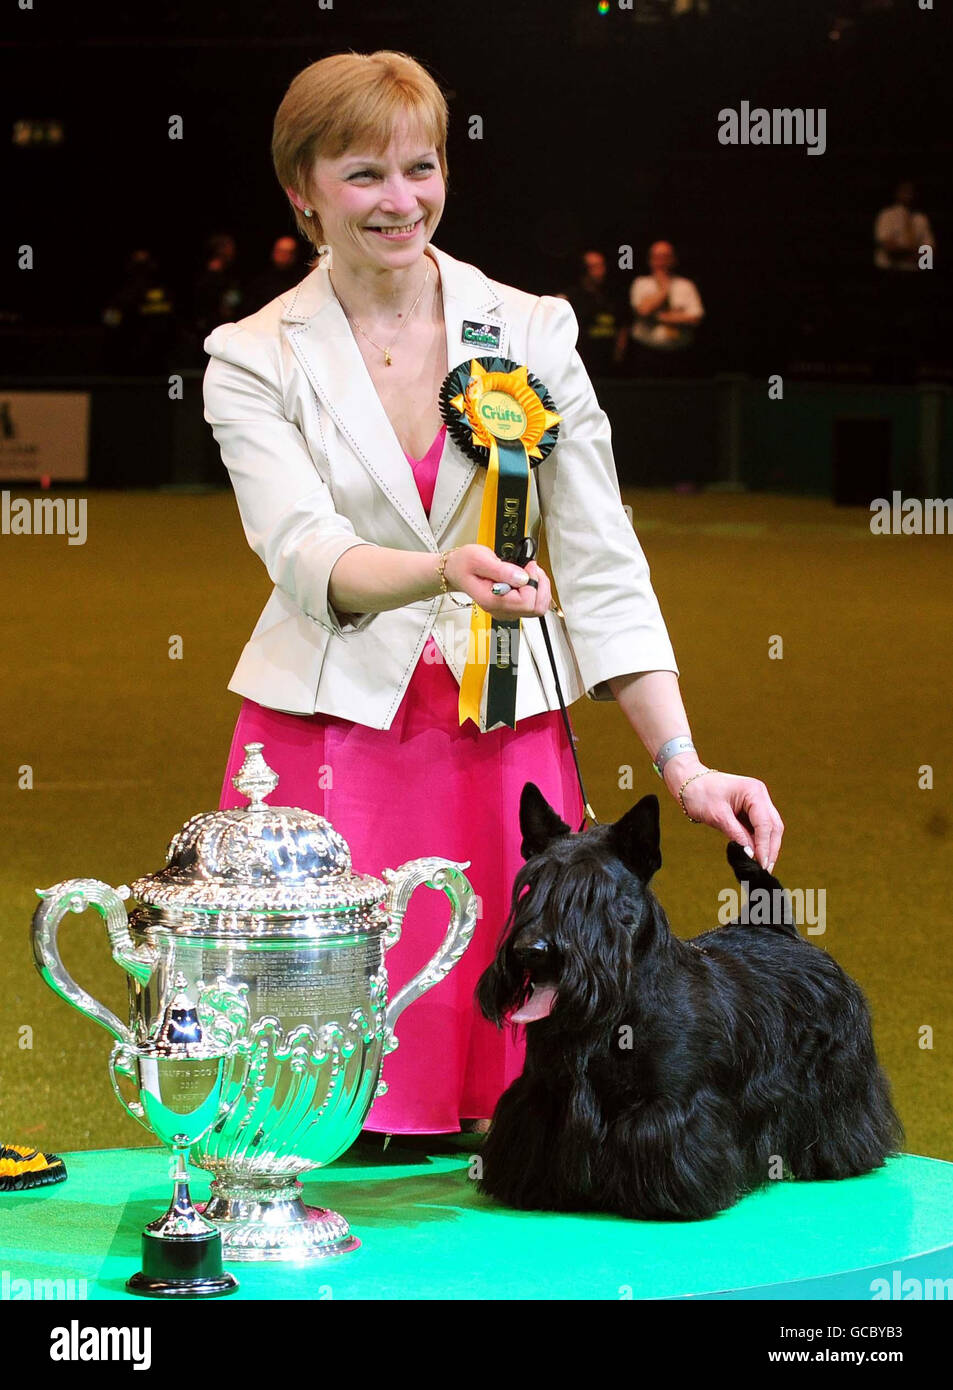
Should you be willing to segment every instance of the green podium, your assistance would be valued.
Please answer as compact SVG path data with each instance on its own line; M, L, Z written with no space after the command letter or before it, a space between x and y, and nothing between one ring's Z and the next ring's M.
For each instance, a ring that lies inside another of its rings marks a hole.
M228 1302L250 1299L586 1299L593 1300L950 1298L953 1294L953 1163L905 1155L873 1174L837 1183L776 1183L708 1222L686 1223L633 1222L610 1216L512 1212L498 1206L475 1189L466 1150L433 1153L401 1147L398 1135L384 1155L353 1150L305 1183L305 1201L342 1211L363 1244L355 1252L298 1267L275 1264L243 1264L240 1289ZM25 1289L63 1287L59 1295L106 1299L131 1298L123 1286L139 1260L141 1229L168 1203L167 1153L158 1147L65 1154L69 1178L58 1186L0 1197L0 1261L7 1298L45 1296ZM209 1175L191 1170L195 1200L204 1198Z

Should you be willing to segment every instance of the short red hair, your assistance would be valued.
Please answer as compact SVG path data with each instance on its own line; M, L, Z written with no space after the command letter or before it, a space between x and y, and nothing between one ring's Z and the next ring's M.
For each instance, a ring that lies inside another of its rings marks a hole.
M283 190L291 189L309 203L308 179L316 157L336 158L355 146L377 154L387 148L399 119L410 117L427 144L435 147L445 184L448 179L446 145L449 112L446 99L435 81L418 61L403 52L383 50L368 54L352 52L331 55L308 66L293 79L280 104L274 120L271 150L276 175ZM298 231L318 249L323 243L323 232L316 212L309 218L291 203Z

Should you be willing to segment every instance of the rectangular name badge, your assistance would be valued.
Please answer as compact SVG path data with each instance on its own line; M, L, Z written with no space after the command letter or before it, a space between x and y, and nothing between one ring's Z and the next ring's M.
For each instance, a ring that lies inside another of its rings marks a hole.
M479 348L493 349L499 352L501 341L502 327L475 321L464 320L462 327L462 340L464 344Z

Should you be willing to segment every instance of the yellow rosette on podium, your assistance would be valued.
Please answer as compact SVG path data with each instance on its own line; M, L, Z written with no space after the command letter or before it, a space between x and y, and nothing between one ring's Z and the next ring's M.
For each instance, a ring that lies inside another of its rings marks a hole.
M503 560L514 562L526 532L531 467L543 461L555 444L560 418L545 387L522 366L505 358L483 357L460 365L446 377L440 392L441 413L454 440L466 454L487 469L477 541L491 548ZM466 664L460 689L459 720L472 719L478 726L484 681L487 681L486 729L501 723L515 729L516 684L520 620L498 620L474 603Z

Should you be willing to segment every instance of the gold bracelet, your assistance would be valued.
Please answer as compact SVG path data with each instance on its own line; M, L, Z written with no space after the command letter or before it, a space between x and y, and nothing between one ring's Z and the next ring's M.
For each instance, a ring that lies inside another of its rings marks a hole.
M713 772L718 772L718 769L706 768L694 774L683 782L677 793L679 802L684 813L692 824L703 823L690 816L685 806L683 799L683 793L686 787L693 781L700 777Z
M456 606L463 608L471 606L471 603L463 603L456 599L454 595L449 588L445 572L446 564L451 554L459 547L455 547L450 550L440 554L437 570L441 585L441 590L442 594L448 595Z

